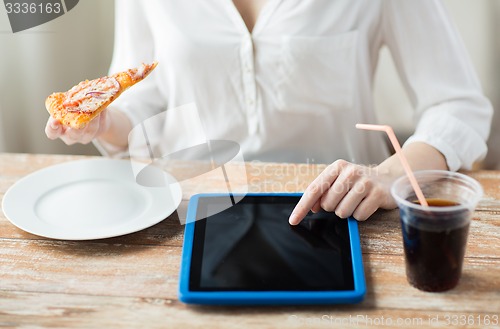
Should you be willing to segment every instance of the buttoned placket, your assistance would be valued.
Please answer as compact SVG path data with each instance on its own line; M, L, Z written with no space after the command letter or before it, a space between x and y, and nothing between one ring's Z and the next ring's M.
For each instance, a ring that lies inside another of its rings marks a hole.
M243 79L244 97L249 133L254 135L258 129L257 98L257 93L254 63L254 47L251 34L247 34L243 36L240 52L240 58L242 75Z
M268 0L262 9L255 23L251 34L232 0L225 0L226 6L229 15L235 24L242 37L240 48L240 58L242 77L244 103L243 105L246 111L248 130L250 135L256 134L259 128L258 97L257 92L254 53L254 40L253 36L259 33L266 24L271 16L279 5L282 0Z

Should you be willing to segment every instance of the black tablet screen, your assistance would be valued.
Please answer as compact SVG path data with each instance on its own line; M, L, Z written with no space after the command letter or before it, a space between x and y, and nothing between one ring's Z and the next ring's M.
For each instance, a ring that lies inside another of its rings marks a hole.
M315 214L310 213L298 226L288 225L288 218L300 197L291 196L246 196L237 204L221 212L195 222L194 241L189 285L191 291L309 291L332 290L350 290L354 288L351 253L347 220L338 218L332 213L322 212ZM224 203L226 198L211 197L207 198L201 197L196 211L204 213L213 213L212 209L219 203Z

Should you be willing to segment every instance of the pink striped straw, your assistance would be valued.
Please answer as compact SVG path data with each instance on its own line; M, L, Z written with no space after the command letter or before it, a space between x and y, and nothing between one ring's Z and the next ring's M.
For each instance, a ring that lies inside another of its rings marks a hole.
M391 126L385 125L363 124L356 124L356 128L360 129L380 131L385 131L387 134L396 152L411 184L420 203L423 207L428 207L428 204L420 188L408 162L402 151L401 147Z

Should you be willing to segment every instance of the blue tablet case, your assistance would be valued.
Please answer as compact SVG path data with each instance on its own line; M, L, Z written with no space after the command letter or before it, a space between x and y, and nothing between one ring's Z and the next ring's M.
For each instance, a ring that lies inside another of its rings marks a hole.
M350 304L362 301L366 292L366 287L359 236L358 225L357 221L352 218L347 219L348 225L352 264L353 282L353 290L330 290L286 291L280 290L272 291L257 291L253 290L241 291L220 290L216 289L212 291L194 291L190 289L190 279L195 227L199 215L197 213L200 200L204 198L205 202L211 198L229 197L240 200L245 197L265 197L284 196L301 197L300 193L253 193L244 195L212 194L199 194L192 196L188 205L180 271L179 298L182 302L192 304L227 305L293 305L328 304Z

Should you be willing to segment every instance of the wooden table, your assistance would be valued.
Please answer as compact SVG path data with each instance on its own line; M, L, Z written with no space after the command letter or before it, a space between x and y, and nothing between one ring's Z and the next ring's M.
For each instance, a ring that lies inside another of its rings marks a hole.
M320 328L375 327L416 328L441 327L456 328L463 324L473 328L500 328L500 171L479 171L469 174L482 183L485 192L472 221L462 279L457 288L445 293L424 293L413 288L406 282L401 235L397 211L379 211L367 221L360 224L360 231L368 295L362 303L354 305L268 307L216 307L188 306L178 301L177 296L179 267L183 234L183 227L174 215L154 226L139 232L120 237L89 241L67 241L51 240L26 233L12 225L1 212L0 217L0 327L45 328L196 328ZM281 187L286 191L301 191L321 170L322 166L251 163L246 165L251 190L272 191ZM0 154L0 197L20 178L39 169L55 164L83 158L79 156ZM209 178L195 182L197 189L217 190L221 185ZM181 208L185 206L191 192L188 187L184 192Z

